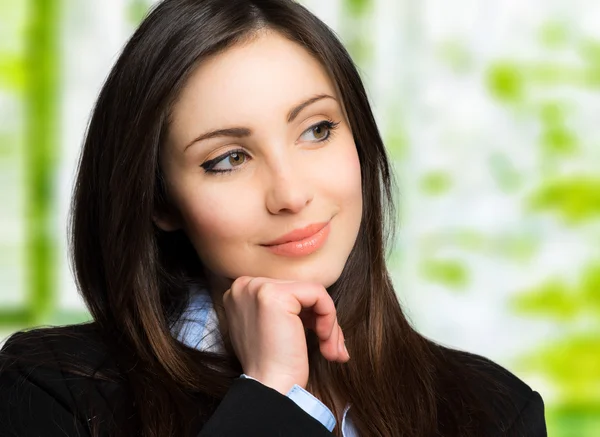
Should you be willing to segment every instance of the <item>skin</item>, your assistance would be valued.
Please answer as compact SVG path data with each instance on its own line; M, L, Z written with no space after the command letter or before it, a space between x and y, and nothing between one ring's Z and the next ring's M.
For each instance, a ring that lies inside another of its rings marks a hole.
M306 387L308 372L304 326L314 329L321 341L321 350L326 359L342 361L350 359L343 347L343 336L335 315L335 307L325 289L339 278L356 239L362 215L361 173L356 146L335 86L322 66L302 47L273 31L263 31L254 38L206 60L194 71L173 108L167 140L161 152L161 162L172 210L155 215L157 225L167 231L184 229L208 272L212 292L223 295L233 345L246 373L284 393L294 382ZM293 230L314 223L329 221L331 230L325 245L312 254L293 258L274 254L262 245ZM201 165L214 158L239 148L244 153L224 158L214 169L234 169L227 173L208 174ZM229 135L197 140L210 131L243 127L250 135ZM305 106L289 121L290 110L317 96L327 96ZM331 130L325 125L314 127L324 121L338 125ZM309 316L300 313L308 308L313 312ZM259 334L245 337L245 331Z

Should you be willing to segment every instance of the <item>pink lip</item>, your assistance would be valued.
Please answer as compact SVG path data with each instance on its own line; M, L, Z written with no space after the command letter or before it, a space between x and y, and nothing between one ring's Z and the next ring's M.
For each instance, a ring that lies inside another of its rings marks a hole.
M297 242L305 239L314 235L326 226L329 222L322 222L320 223L315 223L307 226L303 228L297 229L274 240L263 245L267 246L271 246L278 245L290 242Z
M277 239L267 245L263 246L274 253L279 255L295 257L307 255L312 253L319 249L326 241L330 231L330 224L328 222L310 225L304 228L296 230Z

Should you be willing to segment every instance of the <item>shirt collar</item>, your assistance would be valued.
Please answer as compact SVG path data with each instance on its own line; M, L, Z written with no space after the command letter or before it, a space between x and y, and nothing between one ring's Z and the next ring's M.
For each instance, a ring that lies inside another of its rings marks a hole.
M175 323L171 332L177 340L192 348L199 350L218 353L224 353L225 349L219 329L219 325L217 315L210 294L206 288L195 285L191 287L189 301L187 306L176 323Z

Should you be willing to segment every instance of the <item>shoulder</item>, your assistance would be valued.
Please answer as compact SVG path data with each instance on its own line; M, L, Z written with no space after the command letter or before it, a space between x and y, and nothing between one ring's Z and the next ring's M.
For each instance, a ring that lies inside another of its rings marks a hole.
M107 400L124 398L121 385L115 382L117 373L107 349L94 323L61 327L38 329L16 333L9 337L0 352L0 390L7 401L0 404L0 428L12 431L14 435L54 435L48 428L66 429L85 435L94 412L102 414L107 406Z
M455 379L456 388L462 392L469 402L477 406L481 426L487 435L543 437L547 435L544 414L544 404L541 395L509 370L497 363L483 356L463 351L441 347L440 351L446 362L451 363L450 369L461 376Z
M117 375L115 362L112 358L106 343L102 338L100 331L94 322L75 325L41 328L18 332L9 337L0 351L0 372L13 371L17 369L27 369L31 371L59 371L63 374L75 373L92 377L100 376L104 373Z
M498 387L503 387L503 391L510 394L516 399L525 399L532 395L532 388L514 374L504 367L488 358L472 353L460 350L444 348L444 354L453 358L459 364L480 374L485 376L488 384L485 384L486 381L479 381L484 383L482 389L490 388L489 383Z
M40 328L16 332L8 338L0 351L0 358L5 363L9 357L25 357L41 359L47 360L70 358L79 358L84 357L90 360L100 360L105 357L107 351L101 339L99 331L95 323L84 323L84 324L56 327Z

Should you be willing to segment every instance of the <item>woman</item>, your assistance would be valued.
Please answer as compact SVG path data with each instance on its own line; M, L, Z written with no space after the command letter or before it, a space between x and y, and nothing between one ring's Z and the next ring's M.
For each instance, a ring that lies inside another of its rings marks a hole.
M72 206L72 257L78 285L93 317L93 323L14 334L2 349L0 427L7 435L30 436L378 436L546 436L542 398L511 373L484 358L439 346L413 330L403 315L385 265L386 238L392 239L394 214L389 163L360 79L348 54L330 30L303 7L289 0L165 0L150 13L125 47L98 97L84 144Z

